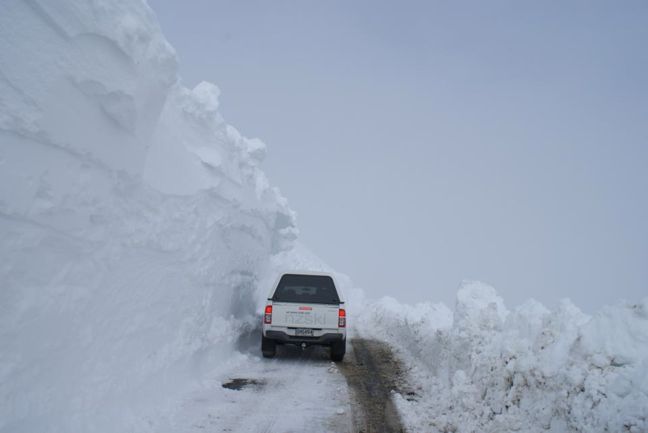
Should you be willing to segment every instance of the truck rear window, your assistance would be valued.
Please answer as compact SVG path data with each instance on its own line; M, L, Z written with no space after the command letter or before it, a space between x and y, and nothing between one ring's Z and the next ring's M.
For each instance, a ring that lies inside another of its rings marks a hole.
M327 276L284 274L281 279L272 299L275 302L315 303L318 304L339 304L340 300L333 281L331 277Z

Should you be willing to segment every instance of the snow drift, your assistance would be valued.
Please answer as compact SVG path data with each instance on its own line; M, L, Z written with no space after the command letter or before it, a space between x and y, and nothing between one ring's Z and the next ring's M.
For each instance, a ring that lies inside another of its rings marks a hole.
M620 432L648 432L648 297L636 304L623 303L603 309L590 318L568 301L564 301L552 312L532 299L510 312L492 287L482 283L466 281L459 289L454 313L443 304L420 304L414 307L401 305L389 297L374 304L362 314L360 326L364 333L387 341L397 348L409 367L409 381L416 385L415 396L396 396L396 401L411 431L442 432Z
M218 110L218 88L206 82L188 90L178 82L175 53L162 35L153 13L144 1L107 0L83 1L7 0L0 5L0 271L0 431L152 431L160 413L166 413L203 370L226 362L234 344L233 336L255 312L256 286L276 265L271 255L290 249L297 234L293 214L277 190L270 187L259 165L266 149L261 141L244 137L223 121Z

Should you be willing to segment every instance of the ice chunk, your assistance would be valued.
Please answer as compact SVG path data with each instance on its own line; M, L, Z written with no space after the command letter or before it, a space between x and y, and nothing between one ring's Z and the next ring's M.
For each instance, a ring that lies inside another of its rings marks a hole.
M457 294L457 298L454 315L454 323L457 328L472 327L476 326L485 329L500 329L505 320L508 313L501 298L497 294L494 288L487 284L476 281L465 280L461 284Z

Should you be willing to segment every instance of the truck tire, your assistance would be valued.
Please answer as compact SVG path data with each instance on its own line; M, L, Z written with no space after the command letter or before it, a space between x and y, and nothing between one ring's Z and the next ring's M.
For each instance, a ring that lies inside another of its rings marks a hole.
M343 359L345 354L346 348L346 342L347 341L343 340L338 342L334 342L331 346L330 357L331 355L331 360L335 362L341 362Z
M276 343L274 340L266 338L267 337L262 336L262 341L261 346L262 354L264 358L271 358L275 356L276 352Z

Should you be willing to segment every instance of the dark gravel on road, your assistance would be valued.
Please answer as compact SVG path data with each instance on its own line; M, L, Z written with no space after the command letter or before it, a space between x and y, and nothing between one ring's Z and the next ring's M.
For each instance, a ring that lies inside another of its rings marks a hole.
M402 427L400 418L391 398L391 390L400 391L403 373L401 365L387 344L379 341L359 338L353 338L348 347L347 357L344 362L337 365L345 376L352 393L353 401L352 405L355 433L402 433L406 430Z

